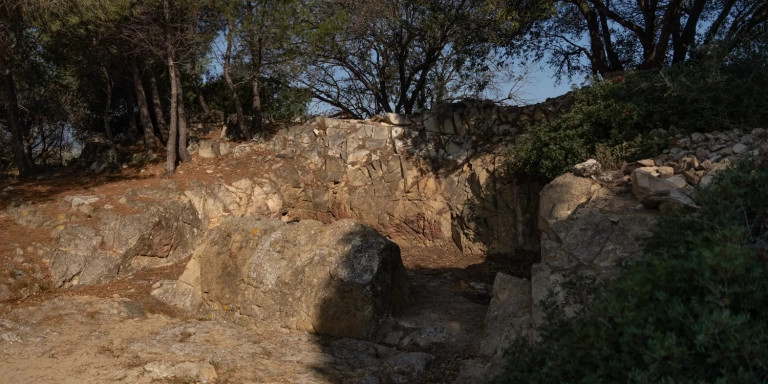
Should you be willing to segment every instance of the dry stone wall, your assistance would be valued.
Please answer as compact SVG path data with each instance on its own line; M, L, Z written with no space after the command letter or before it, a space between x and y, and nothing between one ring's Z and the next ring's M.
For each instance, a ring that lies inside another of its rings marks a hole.
M245 156L250 152L267 153L257 161L273 166L260 180L241 180L231 185L201 187L187 193L202 214L214 218L227 211L240 215L257 213L274 217L283 216L288 220L310 218L328 222L348 218L359 220L373 227L402 244L454 246L467 253L488 253L513 255L516 249L538 250L535 224L540 184L526 180L513 180L502 175L502 163L507 149L519 131L533 121L550 118L569 104L568 96L537 105L521 107L499 106L489 102L467 101L439 106L432 111L411 115L391 114L366 121L317 118L303 125L288 127L278 132L268 141L258 145L244 144L232 149L234 156ZM202 141L199 146L201 156L212 157L218 156L217 141Z

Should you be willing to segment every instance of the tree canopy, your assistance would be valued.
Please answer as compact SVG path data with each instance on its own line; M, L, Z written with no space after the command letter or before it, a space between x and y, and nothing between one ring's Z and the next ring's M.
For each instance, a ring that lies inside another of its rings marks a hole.
M719 56L726 56L736 50L739 45L757 38L764 32L768 14L768 3L763 0L559 0L554 2L557 16L537 21L525 37L512 42L511 46L529 59L544 60L557 69L558 75L563 76L585 73L609 77L613 72L637 69L642 70L659 69L708 55L716 49Z
M764 55L768 3L761 0L411 0L287 0L271 1L147 0L128 2L117 0L74 0L62 3L49 0L0 0L0 141L3 145L2 158L11 159L22 176L33 174L39 165L62 162L68 153L93 134L103 134L113 146L121 141L139 141L149 155L164 149L169 173L174 171L177 163L187 161L187 121L191 115L210 111L212 106L236 117L237 139L246 140L262 136L269 119L289 119L306 113L310 99L351 117L363 118L386 112L411 113L442 103L469 97L483 97L512 67L514 59L546 60L564 75L587 73L608 77L614 72L632 69L654 69L713 56L724 62L732 55Z

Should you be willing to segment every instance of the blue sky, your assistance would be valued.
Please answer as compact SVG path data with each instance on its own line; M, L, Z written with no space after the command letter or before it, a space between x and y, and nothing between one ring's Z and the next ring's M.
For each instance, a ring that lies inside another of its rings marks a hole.
M566 79L557 85L551 69L546 68L544 69L532 69L527 77L528 79L520 90L519 94L521 98L532 103L539 103L551 97L559 96L566 93L571 90L575 79L570 81Z

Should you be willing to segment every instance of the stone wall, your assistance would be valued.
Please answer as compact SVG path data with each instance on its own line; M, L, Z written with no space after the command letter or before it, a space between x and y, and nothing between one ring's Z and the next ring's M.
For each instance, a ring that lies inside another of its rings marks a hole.
M571 93L559 97L550 99L542 103L524 106L506 106L498 105L491 101L469 99L454 103L441 104L426 112L408 115L387 114L383 120L396 125L410 125L416 129L435 134L484 137L485 138L503 137L516 133L535 122L547 119L551 119L570 106L572 99Z
M246 156L250 153L262 153L259 162L272 165L260 180L243 180L232 186L213 185L187 193L205 215L215 217L226 211L241 215L256 213L293 219L315 219L327 222L347 218L362 221L402 244L458 247L462 252L513 255L516 249L537 250L536 222L540 182L510 179L503 174L503 161L516 133L530 122L551 117L567 106L569 97L562 97L537 105L522 107L497 106L490 102L467 101L439 106L432 111L409 116L392 114L365 121L316 117L304 125L283 128L267 141L259 144L243 144L233 149L234 156ZM199 147L201 156L214 157L227 151L216 150L216 146L228 146L216 141L203 141ZM260 209L232 204L233 200L246 201L257 195L265 205Z

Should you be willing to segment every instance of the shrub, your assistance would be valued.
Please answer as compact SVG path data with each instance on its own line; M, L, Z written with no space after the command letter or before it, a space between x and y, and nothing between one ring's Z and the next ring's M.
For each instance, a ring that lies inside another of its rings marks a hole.
M528 383L727 383L755 383L768 381L768 213L768 164L751 162L721 173L712 184L697 194L696 201L700 208L696 211L676 211L662 217L646 245L645 256L627 269L625 273L598 293L592 308L573 321L564 321L562 311L547 310L549 324L540 330L541 341L531 345L520 341L508 351L508 362L503 373L493 383L521 382Z
M668 141L663 132L676 133L704 132L735 127L749 128L768 124L768 59L745 58L723 64L718 60L703 60L684 64L661 72L653 71L628 73L620 82L599 82L574 92L574 101L570 109L553 120L534 124L521 135L511 149L507 164L510 171L519 174L541 175L551 179L568 170L575 164L591 157L610 155L609 159L614 167L624 162L658 154Z

